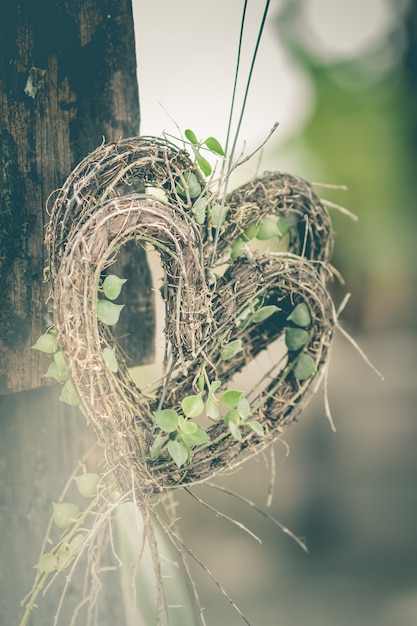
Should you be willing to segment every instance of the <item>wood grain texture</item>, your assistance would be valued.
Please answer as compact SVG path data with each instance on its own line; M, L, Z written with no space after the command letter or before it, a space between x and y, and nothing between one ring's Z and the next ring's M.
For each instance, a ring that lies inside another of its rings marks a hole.
M2 283L0 306L0 393L31 389L44 384L45 356L29 348L45 329L48 321L46 302L47 287L43 280L45 253L43 242L48 196L61 186L73 167L87 154L103 141L113 141L139 133L139 110L133 23L130 0L79 0L35 2L31 0L20 0L10 3L2 3L0 9L0 272ZM131 363L145 362L152 354L154 329L151 281L144 253L138 248L121 253L121 264L138 282L130 293L130 319L125 318L118 334L132 335L141 329L141 340L128 341Z

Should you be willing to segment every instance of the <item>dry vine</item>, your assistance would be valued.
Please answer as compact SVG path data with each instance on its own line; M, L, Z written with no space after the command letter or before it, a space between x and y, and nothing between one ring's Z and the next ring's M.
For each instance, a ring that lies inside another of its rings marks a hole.
M274 441L297 416L323 373L336 320L333 304L326 288L332 244L331 225L326 211L309 184L295 176L271 172L240 187L225 198L228 214L218 233L218 245L214 251L215 228L208 220L198 225L192 210L196 199L190 196L187 180L192 172L212 204L222 202L208 187L187 153L166 140L141 137L103 145L85 158L72 173L54 201L46 238L50 256L49 271L58 345L63 352L71 380L94 427L110 468L114 468L121 489L130 493L133 487L137 501L144 507L151 497L168 489L203 481L260 451ZM179 469L168 457L151 461L149 454L155 432L154 412L163 406L176 410L185 396L195 392L196 381L203 365L210 380L220 380L224 389L233 375L243 369L252 359L284 332L287 317L298 303L306 303L311 314L310 337L303 351L313 359L316 371L304 380L294 376L291 352L283 365L277 364L262 389L254 388L250 395L252 416L263 425L265 437L246 431L241 441L231 437L226 424L218 420L208 429L209 443L196 449L189 463ZM120 248L129 240L152 245L158 250L165 275L163 294L166 310L165 330L167 359L165 376L151 398L134 385L121 352L117 351L118 373L111 372L103 360L102 349L116 345L110 330L96 316L97 289L104 271L113 263ZM290 222L287 252L274 253L248 252L234 259L230 257L230 249L249 226L270 215L283 216ZM252 324L240 323L254 299L279 308L270 319ZM244 348L228 360L221 360L223 346L240 339ZM225 271L211 267L212 252ZM164 201L151 194L154 188L164 191Z

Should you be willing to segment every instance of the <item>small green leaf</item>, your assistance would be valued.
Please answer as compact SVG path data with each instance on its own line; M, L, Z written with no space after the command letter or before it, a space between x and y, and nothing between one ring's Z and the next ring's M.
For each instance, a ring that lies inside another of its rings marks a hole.
M190 434L185 434L187 433L182 434L182 441L189 446L202 445L209 442L207 434L205 430L201 425L197 424L197 428L195 432Z
M55 379L59 382L65 382L60 378L59 374L59 370L57 365L53 360L49 365L44 377L49 378Z
M115 352L115 348L111 348L105 347L102 352L104 362L107 365L111 372L116 373L117 373L118 369L118 365Z
M257 233L259 229L259 224L256 222L254 222L248 226L244 231L242 238L245 242L249 241L256 237Z
M201 392L204 390L205 384L205 378L203 373L201 373L198 378L197 382L197 386L200 392Z
M295 224L296 222L297 221L288 217L280 217L277 221L277 228L280 233L281 233L281 237L284 237Z
M168 451L171 457L175 463L179 468L187 462L188 458L188 452L185 446L181 443L174 440L168 441Z
M188 420L182 416L180 414L178 421L178 425L182 433L189 434L194 434L197 430L197 424Z
M228 426L231 433L234 438L239 441L242 441L242 435L239 428L233 421L229 421Z
M220 403L227 408L232 409L236 408L240 400L243 395L243 391L234 390L230 390L223 393L219 400Z
M67 549L63 548L60 548L56 554L58 566L57 567L58 571L64 571L71 563L75 558L75 556L69 553Z
M107 300L98 300L96 310L98 319L104 323L108 325L114 325L118 322L121 311L125 305L118 305L111 302Z
M155 439L150 449L150 456L151 460L156 460L159 456L163 446L165 442L165 439L162 433L159 433Z
M256 234L256 238L259 240L268 240L276 236L280 235L279 229L278 231L276 220L270 217L264 217L259 225L259 228Z
M206 402L206 414L208 418L213 419L217 419L219 415L219 410L217 405L217 401L213 394L209 396Z
M220 357L223 360L227 360L232 359L238 352L242 351L243 347L242 340L238 339L229 343L222 349Z
M192 207L192 211L195 219L197 223L201 225L204 224L206 217L206 212L208 201L207 197L201 196L195 201Z
M197 177L192 171L184 175L185 184L185 188L187 188L190 198L197 198L201 193L202 189ZM178 186L178 191L181 195L185 195L185 190L181 183Z
M248 400L242 395L238 403L236 408L239 415L242 420L246 420L249 416L251 412L250 406Z
M127 279L122 279L115 275L111 274L105 277L105 279L102 285L102 289L106 297L111 300L115 300L119 296L124 283L127 282Z
M59 378L62 382L66 382L67 379L68 381L68 372L67 368L62 351L60 350L59 350L54 353L53 357L58 369L58 372Z
M243 249L246 245L246 243L244 239L240 237L233 243L233 244L231 248L231 252L230 256L232 260L245 256Z
M209 162L196 150L195 153L195 158L198 165L201 169L205 177L211 176L210 175L212 171L212 168Z
M262 424L257 421L249 421L244 424L247 426L260 437L264 437L265 435L264 429L262 425Z
M239 415L236 409L230 409L225 415L223 419L228 424L232 421L235 425L239 425L241 420Z
M175 411L168 409L163 410L154 412L153 414L158 425L164 432L169 433L174 432L178 427L178 421L179 415Z
M78 395L70 380L67 380L63 388L59 398L61 401L66 403L72 406L80 406L80 400Z
M74 523L75 519L79 513L79 508L76 504L67 502L60 503L53 503L53 520L57 527L63 529L67 528Z
M186 129L184 132L185 137L193 144L195 145L199 145L198 139L197 138L194 132L190 129Z
M312 320L311 319L311 315L310 310L308 306L305 302L301 302L295 307L291 313L287 318L288 321L291 321L298 326L302 327L306 327L310 325Z
M95 497L97 494L97 489L101 478L99 474L93 473L86 473L74 477L77 487L79 491L84 497L89 498Z
M225 153L219 141L213 137L209 137L203 142L209 149L209 150L221 156L225 156Z
M281 309L275 305L268 305L258 309L251 318L251 323L258 323L263 321L267 319L273 315L273 314Z
M85 537L83 533L77 533L71 540L68 544L67 548L70 555L74 555L78 553L79 553L80 549L85 541Z
M33 567L44 573L50 573L58 569L58 561L56 555L49 552L43 554L38 561Z
M219 226L223 225L225 221L228 210L229 207L221 205L217 203L212 206L210 210L210 221L213 227L217 228L219 224Z
M204 408L204 404L201 391L199 394L189 396L184 398L181 403L181 407L185 415L190 418L194 418L200 416Z
M295 366L294 371L294 375L297 380L304 380L310 377L314 374L316 370L316 366L314 360L309 354L303 353L299 357Z
M32 347L32 349L38 350L44 353L51 354L55 353L58 349L57 341L55 334L47 333L40 336Z
M290 327L285 329L285 342L287 347L290 351L294 351L298 350L303 347L308 343L310 337L309 333L305 330L301 328L294 328Z
M220 387L221 385L221 381L214 381L210 383L210 384L208 392L209 392L209 395L213 395Z

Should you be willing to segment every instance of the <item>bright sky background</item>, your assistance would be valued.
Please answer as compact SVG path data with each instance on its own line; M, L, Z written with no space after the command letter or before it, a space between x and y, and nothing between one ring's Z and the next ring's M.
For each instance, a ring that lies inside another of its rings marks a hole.
M179 135L170 115L182 130L190 128L202 139L212 135L224 143L232 92L243 0L133 0L137 41L138 73L142 122L141 134L159 135L164 131ZM282 0L272 0L267 21L256 64L246 111L240 137L240 149L247 141L247 152L251 151L265 139L275 122L281 124L275 136L277 141L287 138L308 116L314 101L314 93L307 76L291 59L280 41L274 19L287 3ZM306 21L309 47L324 58L346 58L363 53L386 33L392 22L392 11L389 0L304 0L301 19ZM249 0L241 66L241 78L237 101L241 103L249 65L265 4L264 0ZM266 163L268 169L274 169L273 164Z

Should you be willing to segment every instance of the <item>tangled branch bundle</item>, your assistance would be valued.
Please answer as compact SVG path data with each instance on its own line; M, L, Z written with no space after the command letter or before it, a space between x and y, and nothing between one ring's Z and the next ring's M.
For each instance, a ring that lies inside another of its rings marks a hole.
M165 140L141 137L103 145L85 158L71 174L55 200L47 232L50 277L58 346L62 350L72 383L104 449L109 468L114 468L121 488L135 491L139 502L170 488L202 481L260 451L273 442L296 417L311 396L325 368L335 322L334 306L326 288L332 244L331 227L327 213L308 182L284 173L268 173L245 184L222 199L209 189L200 171L185 152ZM111 371L103 358L103 349L116 346L108 326L98 320L96 312L98 286L123 244L132 240L141 245L152 245L159 252L164 274L166 360L164 377L152 396L143 393L132 381L121 351L116 347L118 371ZM248 394L251 416L263 426L263 434L245 428L240 439L232 436L224 420L214 420L208 430L208 443L195 447L190 461L179 468L162 449L160 458L151 459L150 451L157 430L154 413L165 408L179 410L183 398L198 391L197 381L203 370L208 381L221 381L220 391L225 391L229 381L291 326L291 313L301 304L310 317L301 327L309 337L299 349L293 347ZM286 252L264 253L242 249L239 254L230 253L237 242L246 243L248 230L272 215L287 223ZM207 218L196 220L196 201L205 197L208 206L227 206L227 218L214 224ZM301 354L313 364L311 372L296 374ZM190 191L190 174L202 189L198 196ZM238 345L242 348L224 359L225 346ZM268 318L255 313L261 307L275 307Z

